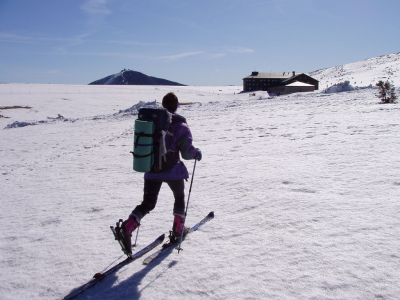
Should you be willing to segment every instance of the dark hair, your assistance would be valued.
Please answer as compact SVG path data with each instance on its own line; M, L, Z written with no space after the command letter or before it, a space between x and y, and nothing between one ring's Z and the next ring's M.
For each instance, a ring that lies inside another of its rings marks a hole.
M177 110L178 104L178 99L176 95L174 93L170 92L164 96L162 102L162 106L166 109L171 112L175 112Z

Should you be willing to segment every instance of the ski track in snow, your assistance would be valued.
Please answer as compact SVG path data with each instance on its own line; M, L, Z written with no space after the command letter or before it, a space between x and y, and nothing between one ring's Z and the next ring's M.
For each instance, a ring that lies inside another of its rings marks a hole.
M380 104L373 88L335 94L305 93L270 98L259 92L255 97L236 93L241 87L173 87L180 100L194 104L181 106L178 112L186 117L194 138L194 145L202 150L203 160L197 164L186 224L193 224L213 209L216 218L190 236L181 246L185 249L179 255L175 251L144 267L139 260L122 269L76 299L398 299L400 275L399 267L400 159L398 148L400 141L399 104ZM162 97L172 87L147 87L121 88L119 93L97 87L97 94L91 86L79 87L80 92L61 96L64 90L74 87L34 85L27 95L27 86L13 85L14 94L8 94L4 105L31 105L31 110L2 111L11 119L0 119L1 129L14 122L36 122L59 114L75 122L53 122L1 130L2 207L1 211L0 262L0 299L59 299L123 256L109 229L119 218L125 218L142 199L143 175L133 172L131 151L135 112L122 116L112 110L124 110L139 102L161 101ZM172 227L172 195L167 186L163 186L156 209L142 220L139 249ZM193 161L184 161L191 173ZM9 87L1 86L0 93Z

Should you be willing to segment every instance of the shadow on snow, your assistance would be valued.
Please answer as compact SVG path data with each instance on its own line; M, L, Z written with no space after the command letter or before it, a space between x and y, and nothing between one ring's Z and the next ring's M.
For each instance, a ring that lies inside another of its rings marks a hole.
M150 282L139 290L139 287L142 281L151 271L162 263L162 261L174 251L173 247L166 250L156 259L142 269L134 274L126 280L118 282L118 277L116 273L111 274L105 278L94 287L75 298L79 300L88 299L121 299L121 297L126 300L133 300L140 299L142 291L150 287L167 271L178 263L176 260L170 262L167 268L163 270ZM122 272L129 272L129 269L125 268L118 271L124 270Z

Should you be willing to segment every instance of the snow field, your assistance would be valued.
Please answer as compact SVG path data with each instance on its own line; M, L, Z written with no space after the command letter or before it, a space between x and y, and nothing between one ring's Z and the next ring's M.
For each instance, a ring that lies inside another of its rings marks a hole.
M194 224L213 209L216 218L188 237L180 254L175 251L144 267L138 259L77 299L398 299L400 274L399 269L399 231L400 157L397 149L400 142L398 114L398 104L380 104L372 88L337 94L305 93L269 98L264 94L251 97L246 94L237 94L238 87L178 87L175 91L181 102L191 102L196 104L181 106L178 112L186 117L194 138L194 145L202 150L203 160L197 164L190 202L187 224ZM143 175L133 172L131 155L134 115L117 114L141 101L150 102L160 98L172 88L141 87L130 90L116 89L113 94L84 92L93 87L80 86L80 91L69 95L69 102L60 98L66 86L53 86L33 94L34 84L29 95L20 85L13 85L13 94L4 91L0 84L0 94L6 95L3 106L26 105L33 108L1 111L11 119L0 119L1 128L16 121L40 121L60 114L68 119L19 128L1 129L2 198L0 248L1 285L0 299L59 299L123 256L109 229L120 217L125 219L142 198ZM167 186L163 186L156 209L143 219L140 231L139 249L172 227L172 195ZM194 162L186 161L187 168L192 172Z

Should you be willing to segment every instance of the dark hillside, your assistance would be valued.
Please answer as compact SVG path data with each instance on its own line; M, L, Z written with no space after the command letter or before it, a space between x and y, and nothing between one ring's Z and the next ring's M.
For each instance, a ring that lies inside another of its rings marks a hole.
M181 86L185 85L175 82L164 79L148 76L140 72L129 70L124 69L120 73L114 74L98 80L89 83L89 85L160 85Z

